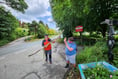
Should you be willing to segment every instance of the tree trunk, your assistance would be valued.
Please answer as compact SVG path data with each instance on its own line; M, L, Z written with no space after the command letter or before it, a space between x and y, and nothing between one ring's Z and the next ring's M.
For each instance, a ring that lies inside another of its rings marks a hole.
M109 26L105 25L101 25L101 29L102 27L101 31L103 38L107 36L106 35L107 27Z
M102 34L103 38L106 37L106 31L102 31Z
M82 46L82 32L80 32L80 40Z

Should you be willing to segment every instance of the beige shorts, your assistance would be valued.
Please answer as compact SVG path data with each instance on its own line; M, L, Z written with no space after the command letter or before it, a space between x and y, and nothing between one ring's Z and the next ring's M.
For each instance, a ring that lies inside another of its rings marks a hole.
M76 54L70 56L68 55L66 55L66 61L68 61L72 64L76 64L76 60L75 62L76 58Z

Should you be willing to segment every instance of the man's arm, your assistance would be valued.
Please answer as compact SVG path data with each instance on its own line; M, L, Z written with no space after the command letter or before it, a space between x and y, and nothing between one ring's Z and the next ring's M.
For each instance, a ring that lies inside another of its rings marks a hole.
M42 42L42 46L44 46L44 39Z
M64 38L64 42L69 51L73 51L73 48L69 47L69 45L67 43L66 38Z
M55 43L55 40L51 40L50 38L47 40L53 43Z

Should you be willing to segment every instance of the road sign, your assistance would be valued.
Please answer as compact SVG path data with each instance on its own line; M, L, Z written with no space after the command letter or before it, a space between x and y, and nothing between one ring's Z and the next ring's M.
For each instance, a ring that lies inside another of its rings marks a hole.
M76 26L75 31L78 32L82 32L83 30L83 26Z

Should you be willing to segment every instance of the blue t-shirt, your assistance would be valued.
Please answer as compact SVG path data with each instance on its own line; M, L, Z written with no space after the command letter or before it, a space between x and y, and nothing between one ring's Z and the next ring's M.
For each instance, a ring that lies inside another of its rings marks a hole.
M77 46L76 46L75 42L71 43L67 42L68 46L74 49L71 51L70 52L66 46L65 51L66 55L70 55L69 56L76 54L77 50Z

